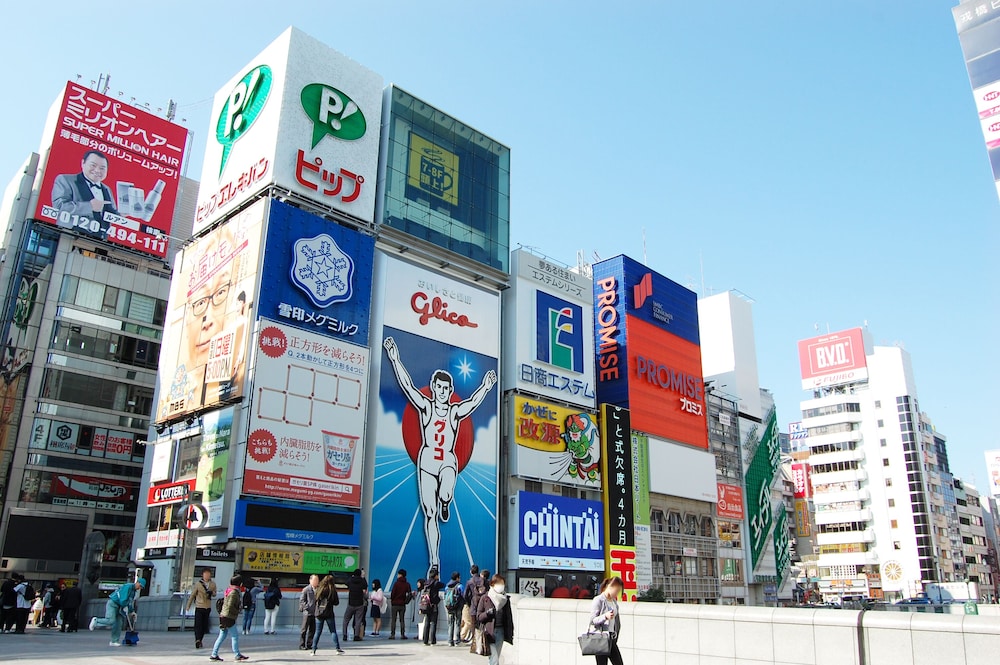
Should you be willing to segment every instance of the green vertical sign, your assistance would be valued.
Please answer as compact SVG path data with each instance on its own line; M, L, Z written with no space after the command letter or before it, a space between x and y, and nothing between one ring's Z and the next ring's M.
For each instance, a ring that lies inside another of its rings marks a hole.
M786 510L780 509L775 519L774 530L775 560L777 583L779 589L791 562Z
M746 493L745 498L750 536L752 567L756 569L774 522L774 518L771 497L771 487L777 467L780 462L780 449L778 443L776 411L772 409L765 425L764 432L754 453L746 474Z
M636 569L636 578L637 590L641 593L648 590L652 585L653 578L650 518L649 473L649 441L648 436L632 432L632 462L633 508L635 531Z

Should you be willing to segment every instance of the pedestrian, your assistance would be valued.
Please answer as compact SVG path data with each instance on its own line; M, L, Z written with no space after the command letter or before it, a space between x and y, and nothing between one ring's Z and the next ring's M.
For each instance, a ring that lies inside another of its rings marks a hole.
M63 615L63 623L60 630L74 633L78 631L79 619L78 613L82 603L82 590L78 583L72 586L65 588L61 595L60 601Z
M298 610L302 615L299 650L307 650L312 648L316 628L315 624L316 590L319 585L319 578L317 574L312 574L309 579L309 583L303 588L299 599Z
M473 599L471 595L474 588L480 585L482 579L479 574L479 569L478 565L474 564L470 566L470 578L466 583L464 587L464 601L462 611L461 631L460 636L462 642L468 643L472 642L475 626L475 621L473 615L476 607L472 605Z
M231 637L232 648L236 661L246 661L250 659L241 653L239 645L239 632L235 627L242 605L242 599L241 586L243 582L243 575L237 574L231 578L229 586L224 592L223 604L219 614L219 634L214 644L210 658L211 661L219 661L223 660L218 654L220 648L227 636Z
M277 578L272 578L268 587L264 595L265 616L264 621L264 634L275 634L275 626L282 595Z
M0 586L0 632L4 633L8 633L13 631L16 621L17 595L15 588L20 583L20 575L12 571Z
M404 640L407 639L406 633L406 608L412 597L412 588L408 582L406 576L406 569L400 569L397 573L397 578L390 591L391 616L390 627L390 634L389 639L395 639L396 626L398 620L400 632L400 638Z
M425 591L428 601L425 613L425 624L423 641L425 645L436 645L437 641L436 638L441 596L441 590L445 587L439 578L439 573L437 569L432 569L429 574L429 578L427 582Z
M600 587L600 592L593 600L591 604L590 625L601 630L606 630L610 633L611 643L611 650L609 655L596 655L597 665L623 665L622 657L617 644L617 640L620 633L620 621L618 599L623 589L623 582L620 577L615 576L604 580Z
M205 568L202 572L202 578L194 584L186 605L186 610L190 611L193 604L195 608L194 621L195 648L202 648L204 635L208 633L212 606L218 589L212 578L211 569Z
M122 585L109 596L106 605L106 613L104 618L92 617L89 628L92 632L98 627L111 627L111 637L110 646L115 647L121 646L121 633L124 622L135 610L136 592L145 587L147 583L144 578L140 578L134 582L128 582Z
M513 618L509 597L506 593L505 580L501 574L495 574L490 581L490 589L483 595L477 608L477 618L482 627L484 648L489 644L489 665L499 665L501 652L504 642L513 644L514 628Z
M367 592L368 584L360 569L355 569L347 582L348 600L343 623L343 640L348 641L348 627L353 622L354 641L361 641L363 637L365 614L365 610L367 606Z
M40 623L36 624L43 628L51 628L54 624L53 607L57 607L55 600L55 590L51 584L47 583L43 589L42 598L42 613Z
M454 571L444 593L444 604L448 617L448 626L449 646L454 647L460 643L460 629L463 618L464 594L459 571Z
M419 619L416 639L422 641L424 638L424 632L426 621L423 611L420 606L423 601L424 592L426 585L426 580L423 578L418 578L416 588L413 594L417 601L411 611L411 623L415 622L419 613Z
M44 606L43 596L36 596L31 607L32 617L31 624L36 627L40 627Z
M324 578L320 584L316 593L315 627L315 635L313 641L313 655L315 657L324 624L331 634L338 656L345 653L341 646L337 631L334 606L339 605L339 596L333 576L328 574Z
M260 580L254 579L251 587L244 592L242 602L244 614L243 627L243 634L248 635L251 631L258 595L264 591L262 584Z
M24 634L33 602L35 598L35 593L33 587L27 582L23 576L19 576L18 583L15 587L16 601L14 634Z
M387 597L383 590L379 578L372 581L372 590L369 597L371 606L371 617L373 620L373 632L369 635L375 637L380 636L380 630L382 622L382 615L387 605Z
M47 617L43 618L43 623L48 623L47 627L55 628L59 623L59 614L61 610L61 597L62 592L65 588L65 584L61 583L59 588L51 587L52 595L47 613Z
M470 647L470 652L475 653L479 653L483 651L482 636L482 629L476 616L481 599L487 592L487 588L486 579L482 576L490 571L481 571L479 575L473 575L469 581L469 587L466 592L470 604L474 622L473 638Z

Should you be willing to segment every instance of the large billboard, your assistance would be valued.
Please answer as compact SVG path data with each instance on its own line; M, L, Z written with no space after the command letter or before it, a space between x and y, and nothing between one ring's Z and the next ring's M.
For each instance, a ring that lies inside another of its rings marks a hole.
M595 403L593 317L593 286L589 278L523 250L515 250L511 256L512 272L516 277L511 288L504 292L505 311L514 313L504 321L505 333L504 390L516 389L592 409Z
M202 438L195 487L195 491L201 493L200 513L202 517L199 527L204 528L215 528L224 526L225 489L227 481L231 447L233 442L234 407L228 407L207 413L202 418Z
M650 445L649 436L632 433L632 453L633 511L635 530L636 568L635 572L637 593L647 592L653 585L652 541L650 491Z
M379 382L368 420L376 424L375 470L372 517L371 576L391 580L399 566L415 571L438 565L442 571L464 570L473 562L490 569L496 562L497 466L499 435L499 391L497 384L500 320L499 295L376 252L376 289L383 319L377 327Z
M868 378L865 347L862 328L856 328L799 341L798 346L803 390L808 390L840 384L861 381Z
M288 29L228 82L215 94L194 225L195 235L229 213L268 185L275 184L296 194L369 223L373 222L382 104L382 77L293 27Z
M358 508L361 504L361 481L364 466L365 422L368 386L369 352L367 348L261 318L254 367L253 398L248 429L246 465L243 480L243 494L305 501Z
M358 344L367 345L371 299L374 238L329 221L277 200L271 200L269 212L257 315L279 321L308 331L345 338Z
M987 480L989 487L989 495L996 497L1000 497L1000 450L994 449L985 451L985 456L987 468Z
M79 234L162 258L166 255L187 136L186 128L70 81L63 94L41 182L34 218Z
M239 213L176 255L158 376L158 400L155 420L159 422L176 420L189 413L242 397L246 373L247 343L252 324L263 223L267 202L262 200Z
M636 601L638 592L635 520L635 490L633 475L633 443L628 411L614 405L602 404L600 413L602 438L604 442L604 453L602 457L602 469L607 480L603 488L603 500L605 512L605 569L607 575L615 575L623 579L624 587L622 597L623 601Z
M598 489L601 484L600 457L601 453L600 438L595 415L577 408L571 408L513 393L510 400L512 410L512 438L515 445L511 461L512 473L522 477Z
M749 527L752 567L756 569L766 545L775 517L772 503L771 486L780 462L780 450L777 425L776 412L772 410L746 472L746 505ZM782 505L781 514L785 513Z
M602 502L520 491L518 495L518 540L517 551L519 568L604 571L604 537L603 512Z
M708 433L698 325L696 294L627 257L619 256L594 264L594 324L597 361L597 400L630 409L632 428L661 438L703 449L708 449Z

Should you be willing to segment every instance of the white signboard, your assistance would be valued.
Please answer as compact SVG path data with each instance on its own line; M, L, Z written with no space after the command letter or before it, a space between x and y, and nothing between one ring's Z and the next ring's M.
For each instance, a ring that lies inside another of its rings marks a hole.
M1000 497L1000 449L985 451L985 455L987 467L987 475L989 486L989 492L991 496Z
M165 481L171 479L173 448L173 439L162 439L154 443L152 459L150 470L150 482L155 483Z

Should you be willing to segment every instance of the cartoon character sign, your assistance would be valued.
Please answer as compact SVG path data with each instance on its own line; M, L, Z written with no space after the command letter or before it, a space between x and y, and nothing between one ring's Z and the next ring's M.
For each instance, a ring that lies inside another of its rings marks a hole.
M565 442L570 458L566 472L569 476L587 481L596 481L599 477L599 465L600 457L597 433L597 428L589 414L585 413L576 413L568 416L565 420L563 433L561 437Z
M600 486L601 472L600 465L601 453L600 438L595 416L587 412L522 395L515 395L513 399L513 408L514 470L518 476L594 488Z

